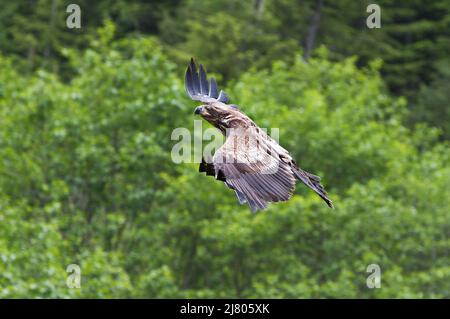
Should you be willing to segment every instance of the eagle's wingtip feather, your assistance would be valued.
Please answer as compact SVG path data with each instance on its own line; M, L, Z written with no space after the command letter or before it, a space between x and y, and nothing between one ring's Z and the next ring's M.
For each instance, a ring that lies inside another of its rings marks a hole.
M215 100L227 104L229 101L229 97L222 91L218 92L217 83L213 77L208 81L207 75L205 69L202 64L200 64L198 70L195 61L192 56L185 75L185 87L190 99L200 101L205 103L209 103Z

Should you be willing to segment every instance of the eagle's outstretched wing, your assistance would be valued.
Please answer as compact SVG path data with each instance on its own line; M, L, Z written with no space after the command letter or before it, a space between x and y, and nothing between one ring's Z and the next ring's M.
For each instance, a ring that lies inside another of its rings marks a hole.
M288 200L292 195L295 188L295 178L291 171L289 165L281 161L272 155L273 150L270 150L264 139L257 134L256 128L249 128L244 130L233 130L222 147L217 150L213 158L213 162L216 173L225 179L225 184L236 192L237 197L241 203L247 202L253 211L266 208L268 203Z
M215 78L212 76L208 82L207 76L202 64L200 64L199 71L197 73L197 67L192 57L191 61L186 71L185 78L185 87L188 94L191 99L199 101L205 103L217 102L228 103L229 99L225 92L222 91L218 92L217 84Z
M300 179L317 192L330 206L332 205L325 191L318 181L318 177L303 171L298 168L285 149L284 149L257 127L251 127L243 130L232 130L223 146L216 151L211 162L203 161L200 165L200 172L204 172L208 175L214 175L216 179L221 180L230 188L234 190L241 204L247 202L252 211L266 208L269 202L287 201L294 192L296 179ZM317 179L318 184L314 185L314 178Z

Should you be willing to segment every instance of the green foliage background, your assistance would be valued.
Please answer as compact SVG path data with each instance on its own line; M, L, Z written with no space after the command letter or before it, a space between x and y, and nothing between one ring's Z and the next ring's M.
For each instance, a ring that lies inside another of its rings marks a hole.
M87 298L261 297L270 298L450 298L450 166L448 100L450 5L445 1L432 1L425 6L414 0L402 5L382 0L382 28L374 31L364 28L367 2L341 1L337 4L324 3L314 50L306 60L304 42L310 22L319 1L182 1L154 2L134 1L97 2L79 1L82 11L82 30L65 29L66 1L4 2L0 11L0 233L0 297ZM196 164L173 164L171 132L176 127L192 128L194 103L187 98L183 86L183 71L190 56L195 56L221 79L220 84L240 107L262 127L280 127L280 143L291 152L304 169L322 176L337 209L329 210L314 193L299 184L291 201L271 205L268 210L254 214L245 206L239 206L233 192L211 178L199 175ZM371 263L381 265L381 289L366 288L367 266ZM68 289L66 267L74 263L81 266L81 289Z

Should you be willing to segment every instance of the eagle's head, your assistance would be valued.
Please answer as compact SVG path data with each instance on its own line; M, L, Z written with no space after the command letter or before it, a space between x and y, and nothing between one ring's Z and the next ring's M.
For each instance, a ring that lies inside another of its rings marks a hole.
M239 117L239 111L236 106L232 105L228 105L220 102L214 102L212 103L206 104L199 106L195 109L194 114L199 115L211 124L219 129L225 133L226 129L230 128L232 127L233 119Z

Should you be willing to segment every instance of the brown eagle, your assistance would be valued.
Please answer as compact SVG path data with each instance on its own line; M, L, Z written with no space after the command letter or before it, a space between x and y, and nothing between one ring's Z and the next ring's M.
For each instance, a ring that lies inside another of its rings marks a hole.
M292 195L295 188L296 180L299 180L315 191L332 209L333 205L320 181L319 177L303 170L298 166L287 151L261 129L235 105L229 103L229 97L222 91L218 91L216 80L212 76L208 82L205 70L200 63L199 72L192 58L185 75L185 89L192 100L199 101L204 104L197 107L194 113L199 115L218 129L226 136L226 141L215 153L211 160L203 157L198 170L210 175L223 182L236 193L240 204L247 203L253 212L266 208L269 202L287 201Z

